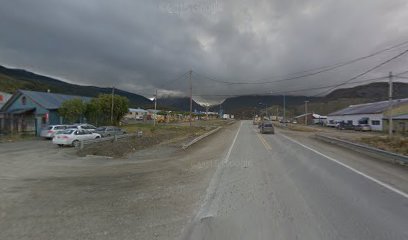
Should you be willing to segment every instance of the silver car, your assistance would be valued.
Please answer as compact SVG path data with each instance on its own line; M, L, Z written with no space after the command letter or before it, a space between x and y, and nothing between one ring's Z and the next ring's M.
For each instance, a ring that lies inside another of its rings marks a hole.
M56 132L63 130L64 130L68 127L65 125L49 125L41 130L40 136L44 138L51 139L53 138Z
M94 132L99 134L103 137L107 137L111 136L118 135L126 134L126 131L122 130L122 129L115 126L102 126L97 128L96 128Z
M274 128L272 122L266 121L268 122L263 122L260 127L260 133L263 134L269 133L274 134Z

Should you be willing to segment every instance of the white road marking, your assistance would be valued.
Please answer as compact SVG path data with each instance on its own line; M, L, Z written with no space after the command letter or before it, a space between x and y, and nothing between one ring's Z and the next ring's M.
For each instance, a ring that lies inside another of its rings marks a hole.
M383 182L368 175L350 166L322 153L299 142L293 139L282 134L281 134L283 137L307 149L330 160L354 172L378 184L383 187L387 188L387 189L392 191L408 199L408 194L400 190L393 187L388 184Z
M243 123L242 121L240 124L240 126L234 138L232 143L226 156L224 160L224 163L227 163L229 160L229 158L231 154L233 148L237 139L239 133Z

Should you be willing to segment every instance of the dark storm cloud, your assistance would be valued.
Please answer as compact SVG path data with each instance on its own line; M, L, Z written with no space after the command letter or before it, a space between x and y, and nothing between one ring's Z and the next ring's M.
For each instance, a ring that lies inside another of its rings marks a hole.
M149 96L154 88L185 92L188 87L186 79L171 81L190 69L226 81L240 82L272 80L292 72L339 62L368 54L382 48L408 40L408 6L406 0L375 0L347 1L313 0L303 1L191 0L121 1L81 0L62 1L48 0L2 0L0 10L0 64L27 69L68 80L75 83L108 86L114 85L120 88ZM396 54L407 45L393 51L353 66L309 78L266 85L245 85L231 86L212 82L195 75L194 87L196 95L263 93L273 91L283 91L327 85L342 81ZM405 70L406 57L371 74L376 77L389 71ZM306 90L303 94L312 94Z

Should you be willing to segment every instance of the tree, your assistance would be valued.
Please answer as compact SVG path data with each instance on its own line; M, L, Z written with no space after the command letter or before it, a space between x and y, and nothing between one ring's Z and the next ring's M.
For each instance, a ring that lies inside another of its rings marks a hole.
M72 100L67 100L62 103L60 108L58 110L59 114L64 118L67 120L72 123L77 121L81 119L81 118L84 114L86 110L86 104L80 99L70 99Z
M87 115L93 122L103 124L109 124L118 125L123 116L128 113L129 101L126 97L123 97L118 95L114 95L113 103L113 123L111 120L112 99L112 95L108 94L101 94L90 102L87 107Z
M104 123L104 122L101 118L102 113L101 109L101 105L97 98L93 98L86 106L86 110L85 115L89 122L96 124L94 125L99 125L100 123Z

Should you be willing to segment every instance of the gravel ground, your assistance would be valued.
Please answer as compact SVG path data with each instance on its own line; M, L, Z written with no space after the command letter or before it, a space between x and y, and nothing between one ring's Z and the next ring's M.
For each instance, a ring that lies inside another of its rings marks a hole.
M29 141L0 144L0 239L154 239L177 239L183 228L192 218L204 195L217 163L224 155L236 131L236 125L232 125L213 135L185 151L180 150L180 143L159 144L130 154L127 158L111 159L96 156L80 157L76 155L76 150L72 148L59 148L46 141Z

